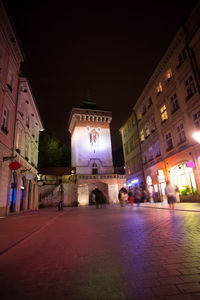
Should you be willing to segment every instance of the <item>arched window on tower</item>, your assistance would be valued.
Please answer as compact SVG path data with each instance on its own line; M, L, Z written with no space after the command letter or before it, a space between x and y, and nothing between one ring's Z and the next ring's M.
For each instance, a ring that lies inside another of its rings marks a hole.
M98 168L96 163L93 163L92 168L92 173L93 175L98 174Z

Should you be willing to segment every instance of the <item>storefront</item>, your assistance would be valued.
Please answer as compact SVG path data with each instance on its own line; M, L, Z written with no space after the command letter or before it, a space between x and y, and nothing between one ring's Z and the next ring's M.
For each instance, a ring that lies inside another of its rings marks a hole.
M195 194L197 193L197 188L194 174L193 170L195 167L195 165L193 161L190 161L186 162L182 162L175 166L170 169L170 180L176 188L177 186L179 191L179 193L182 195Z

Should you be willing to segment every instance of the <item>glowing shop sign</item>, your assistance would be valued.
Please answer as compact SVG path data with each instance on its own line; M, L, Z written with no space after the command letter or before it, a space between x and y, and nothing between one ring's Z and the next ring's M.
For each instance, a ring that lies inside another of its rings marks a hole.
M190 168L195 168L195 162L194 161L190 161L186 163L186 166Z
M149 176L147 176L147 185L150 186L152 185L152 178Z
M163 183L167 180L165 180L165 176L163 172L163 170L158 170L158 181L159 183Z

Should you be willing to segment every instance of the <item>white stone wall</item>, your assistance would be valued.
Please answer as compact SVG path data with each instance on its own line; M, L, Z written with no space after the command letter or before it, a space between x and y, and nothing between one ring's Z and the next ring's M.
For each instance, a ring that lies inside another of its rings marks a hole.
M111 147L110 128L91 127L77 126L75 128L71 138L72 150L72 166L76 168L76 174L92 174L92 163L96 163L98 167L98 173L100 174L113 173L112 151ZM91 143L89 134L93 128L94 128L98 134L97 144L93 145Z

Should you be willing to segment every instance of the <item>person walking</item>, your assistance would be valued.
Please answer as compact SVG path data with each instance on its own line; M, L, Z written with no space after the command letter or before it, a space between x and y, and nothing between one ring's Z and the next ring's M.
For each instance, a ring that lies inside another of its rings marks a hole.
M135 186L135 190L134 195L135 203L137 203L137 206L140 206L141 196L141 192L139 187L137 186Z
M132 190L128 193L128 197L131 207L133 207L133 205L134 199Z
M168 179L166 182L165 194L166 192L167 198L167 199L169 206L170 209L174 209L174 204L176 201L176 192L173 186Z

